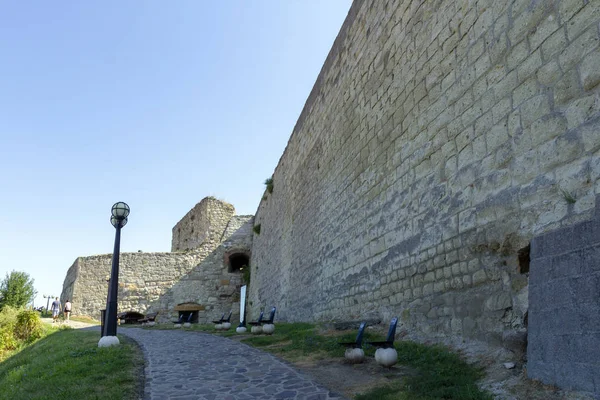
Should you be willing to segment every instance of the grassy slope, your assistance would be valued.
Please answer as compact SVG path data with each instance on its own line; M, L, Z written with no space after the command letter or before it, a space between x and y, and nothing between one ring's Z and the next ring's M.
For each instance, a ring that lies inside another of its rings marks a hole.
M143 373L143 358L141 352L134 343L126 338L120 337L121 346L101 349L97 347L99 337L98 332L89 332L67 329L57 331L18 352L0 364L0 399L22 400L29 399L133 399L139 397Z

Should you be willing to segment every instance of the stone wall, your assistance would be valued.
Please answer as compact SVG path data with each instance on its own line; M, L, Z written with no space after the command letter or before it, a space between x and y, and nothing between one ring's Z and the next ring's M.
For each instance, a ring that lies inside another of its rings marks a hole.
M142 313L159 310L151 306L156 304L170 287L183 276L194 268L201 260L202 252L177 254L167 253L121 253L120 257L119 282L119 311L137 311ZM77 274L74 284L68 286L66 278L61 299L70 297L73 304L73 315L85 315L98 319L100 315L100 310L106 308L107 293L108 287L107 279L110 275L112 254L104 254L95 256L79 257L67 273L67 277L72 276L76 270ZM209 254L205 251L204 256Z
M135 311L140 313L159 312L157 321L168 321L177 317L177 306L183 303L194 303L199 310L198 319L200 323L211 321L225 312L234 311L234 318L239 317L239 290L243 283L241 271L230 271L229 256L241 253L249 257L252 240L253 216L234 216L233 206L212 198L205 198L174 227L173 232L179 232L177 239L173 239L173 246L187 247L184 252L162 253L120 253L118 311ZM112 258L112 254L79 257L68 271L63 286L62 301L68 298L72 299L74 315L86 315L99 320L101 309L105 309ZM187 248L199 240L203 240L193 248Z
M201 245L205 245L209 243L221 243L224 231L235 213L235 209L232 205L212 197L206 197L191 210L173 227L172 234L172 241L171 252L196 249Z
M75 286L78 282L77 280L79 272L79 259L78 257L68 270L63 284L63 288L60 299L63 305L67 299L71 300L75 291Z
M590 218L600 186L600 157L599 40L600 2L577 0L486 0L476 1L430 0L365 1L355 0L302 112L274 174L274 191L260 203L255 220L262 228L252 247L251 315L256 316L259 307L278 306L278 318L288 320L328 320L401 317L403 329L429 337L450 335L477 338L496 343L523 329L527 307L528 275L519 271L518 251L526 247L532 236Z
M600 399L600 198L597 198L595 219L557 230L534 239L531 246L530 286L529 299L528 359L527 372L530 378L538 379L547 384L594 392Z

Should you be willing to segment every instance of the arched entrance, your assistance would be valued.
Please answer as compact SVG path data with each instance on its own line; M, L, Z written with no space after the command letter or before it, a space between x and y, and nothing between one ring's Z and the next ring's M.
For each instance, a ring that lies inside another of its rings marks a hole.
M248 254L243 252L237 252L229 254L226 258L229 273L241 273L245 267L249 267L250 258Z

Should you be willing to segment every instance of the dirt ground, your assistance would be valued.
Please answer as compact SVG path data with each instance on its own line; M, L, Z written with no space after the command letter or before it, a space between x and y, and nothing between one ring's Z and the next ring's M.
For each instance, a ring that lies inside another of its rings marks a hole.
M351 364L335 359L313 360L305 360L292 363L295 367L309 375L322 385L335 392L342 394L346 397L351 399L357 394L368 391L370 389L392 383L402 377L414 373L408 368L401 366L395 366L389 369L383 368L377 364L372 358L367 358L362 364Z
M504 362L514 362L514 356L510 351L503 349L491 349L484 344L478 343L471 343L458 347L450 346L472 363L477 363L485 368L486 376L480 383L480 387L492 393L497 400L593 400L593 397L582 393L559 390L558 388L527 379L524 363L515 362L515 368L508 369L504 366ZM388 369L377 365L373 358L368 358L363 364L349 364L337 359L307 360L291 363L299 369L310 375L322 385L351 399L357 394L364 392L371 388L396 381L403 376L417 372L400 365L396 365Z

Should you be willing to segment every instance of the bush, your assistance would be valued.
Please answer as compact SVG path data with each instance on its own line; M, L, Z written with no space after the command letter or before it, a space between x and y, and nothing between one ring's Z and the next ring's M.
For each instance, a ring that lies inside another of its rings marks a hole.
M0 355L5 351L9 351L18 348L19 344L14 335L14 323L10 324L6 324L0 327Z
M19 309L9 306L5 306L0 313L0 329L4 328L6 325L10 325L14 326L14 323L15 325L17 318L18 313L19 315Z
M264 183L266 186L267 191L270 193L272 193L274 188L273 177L266 179Z
M34 311L21 311L17 317L17 321L15 325L14 331L16 338L22 340L26 342L30 342L34 341L42 336L42 323L40 318L38 312Z
M14 330L19 312L19 309L9 306L5 306L0 313L0 355L4 352L13 350L19 347L19 343L14 335ZM2 359L0 356L0 360Z

